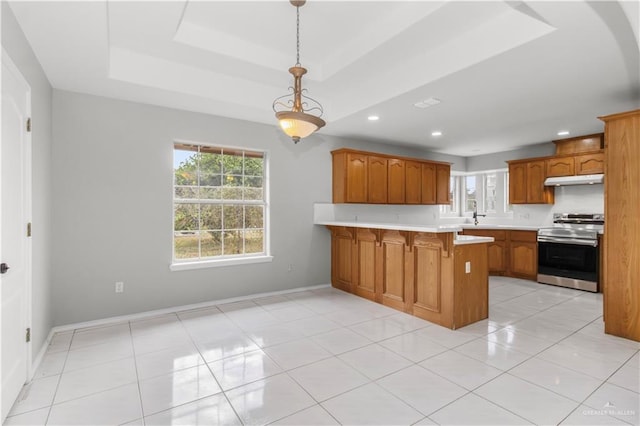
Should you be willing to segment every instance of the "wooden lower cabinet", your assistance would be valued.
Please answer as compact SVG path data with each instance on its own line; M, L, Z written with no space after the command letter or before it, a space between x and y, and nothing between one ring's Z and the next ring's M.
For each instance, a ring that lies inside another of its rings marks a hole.
M380 302L385 305L404 311L406 308L407 301L405 287L406 252L407 242L406 233L394 230L384 230L381 237L382 265L381 277L382 277Z
M509 242L510 276L537 281L538 252L537 254L537 232L533 231L520 231L512 230L510 233Z
M494 238L494 242L488 244L488 267L489 275L501 275L532 280L537 281L537 266L538 262L537 253L537 231L531 231L509 230L499 229L464 229L462 233L466 235L485 236Z
M432 235L418 234L414 240L413 245L413 267L414 275L411 281L412 299L412 314L429 321L452 328L450 324L444 325L442 320L451 319L447 322L453 323L451 316L451 303L443 303L443 299L451 301L453 293L451 286L446 284L452 283L452 277L451 258L448 253L443 251L444 247L440 239ZM443 268L448 275L443 278ZM443 290L443 282L447 288Z
M528 279L535 280L537 279L537 247L535 243L521 242L516 241L510 243L510 253L511 263L510 268L511 276Z
M455 246L454 251L454 278L455 280L453 304L456 308L453 313L453 318L454 324L466 325L488 318L488 251L476 245L463 245ZM470 273L466 272L466 266L467 262L470 266Z
M452 329L456 329L488 317L488 257L487 244L454 245L454 233L421 233L404 231L328 226L332 235L332 285L337 288L376 301L385 305ZM470 273L466 272L465 264L470 263ZM345 265L350 261L350 266Z
M338 227L331 227L332 239L331 245L332 247L331 260L332 268L331 277L333 286L340 289L348 292L352 292L353 274L352 266L354 263L354 255L356 251L355 236L356 238L356 228Z
M356 236L357 274L355 280L354 292L358 295L371 300L375 300L375 272L377 243L378 237L377 232L366 228L356 228Z

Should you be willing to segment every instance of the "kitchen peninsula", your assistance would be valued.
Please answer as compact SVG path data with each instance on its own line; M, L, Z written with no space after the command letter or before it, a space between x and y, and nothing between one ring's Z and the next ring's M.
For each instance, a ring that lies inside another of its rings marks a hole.
M494 238L456 235L462 228L389 223L371 223L325 220L315 220L316 224L327 226L332 235L331 250L331 279L333 287L346 291L452 329L455 329L488 318L488 268L487 245Z

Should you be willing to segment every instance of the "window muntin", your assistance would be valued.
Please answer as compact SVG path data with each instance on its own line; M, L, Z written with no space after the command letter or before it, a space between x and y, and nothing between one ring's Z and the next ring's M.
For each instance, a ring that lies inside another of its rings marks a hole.
M174 143L174 196L173 262L189 262L231 258L239 258L267 254L266 227L267 206L266 193L266 153L241 149L188 143Z
M485 174L484 175L484 183L483 187L484 191L484 209L485 213L496 213L498 204L497 179L497 172L490 172Z
M473 212L477 201L477 196L476 175L469 175L463 177L464 191L464 212ZM482 181L480 176L480 181Z
M507 216L512 213L508 198L508 171L503 169L470 173L462 173L451 176L450 188L451 192L451 205L440 206L440 217L467 217L469 213L473 212L475 202L479 213L490 216Z

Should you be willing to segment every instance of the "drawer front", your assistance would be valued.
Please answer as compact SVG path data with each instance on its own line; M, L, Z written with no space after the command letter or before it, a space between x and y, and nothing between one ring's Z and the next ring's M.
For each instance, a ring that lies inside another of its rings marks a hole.
M537 232L535 231L519 231L514 230L510 231L510 241L532 242L536 242L537 240Z

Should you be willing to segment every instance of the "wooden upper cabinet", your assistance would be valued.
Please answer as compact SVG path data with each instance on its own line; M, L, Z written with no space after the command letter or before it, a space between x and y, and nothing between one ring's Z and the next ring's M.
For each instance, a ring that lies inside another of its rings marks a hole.
M553 142L556 146L556 155L575 154L598 151L604 148L604 134L600 133L596 134L574 137L560 140L554 140Z
M599 153L579 155L575 157L575 171L577 175L582 175L597 174L604 173L604 152L599 152Z
M405 192L406 182L406 165L404 160L398 159L388 159L388 187L387 202L390 204L404 204L406 200Z
M436 204L436 165L432 163L423 163L422 166L421 179L422 177L421 194L421 204Z
M407 160L405 163L405 204L421 204L422 201L421 196L422 172L422 165L420 162Z
M509 199L511 204L553 204L554 198L554 188L544 186L544 182L546 178L545 158L531 161L519 161L509 162Z
M367 182L368 178L367 155L359 153L338 151L332 153L333 159L332 188L333 186L333 203L367 203Z
M333 192L333 203L407 204L449 204L449 186L450 164L430 161L407 157L398 157L343 148L332 152L333 162L332 184Z
M552 177L582 175L597 174L604 173L604 151L598 151L585 154L569 155L550 157L546 159L546 177Z
M527 203L527 167L526 163L516 163L512 164L509 164L509 200L510 204L523 204Z
M368 193L367 202L373 204L387 204L388 182L387 158L369 155L368 158Z
M451 200L450 199L450 165L438 164L436 167L436 204L449 204Z
M573 157L559 157L557 158L551 158L546 161L546 166L547 170L546 175L548 177L573 176L575 173L575 163Z
M549 203L549 189L553 190L552 188L543 186L546 178L545 160L539 160L537 161L532 161L527 163L527 203L536 204L542 204ZM551 203L554 201L551 197Z

